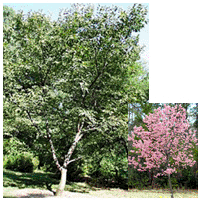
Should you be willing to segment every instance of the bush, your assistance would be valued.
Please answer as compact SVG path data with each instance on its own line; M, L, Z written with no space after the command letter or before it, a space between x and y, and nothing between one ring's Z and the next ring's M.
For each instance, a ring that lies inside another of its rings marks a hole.
M166 176L158 176L157 179L156 177L154 181L156 185L160 188L168 188L168 177Z
M176 178L175 177L171 177L171 181L172 187L173 189L177 189L178 187L178 182ZM169 183L168 181L168 185L169 187Z
M141 189L149 186L149 181L150 181L148 177L148 172L144 171L145 172L138 172L137 169L136 169L131 166L129 166L128 171L128 187L131 188L136 188Z
M25 172L31 173L38 168L39 161L37 157L33 157L33 154L29 152L21 152L23 153L19 153L16 155L12 155L12 154L4 156L4 162L3 164L6 169L9 169L14 171Z
M14 138L4 139L3 148L3 156L4 154L3 161L3 167L14 171L26 172L30 172L30 173L37 169L39 162L38 157L34 157L34 155L25 144L26 143L21 142L18 138L12 137Z
M11 155L5 155L7 156L3 156L3 167L7 169L11 169L12 168L11 165L12 167L15 159L15 156Z

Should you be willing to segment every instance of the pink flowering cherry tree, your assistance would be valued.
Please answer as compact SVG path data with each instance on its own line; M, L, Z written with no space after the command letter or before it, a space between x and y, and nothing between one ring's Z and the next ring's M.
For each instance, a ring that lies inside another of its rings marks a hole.
M133 150L129 151L135 154L133 156L129 156L128 161L129 165L133 165L139 171L144 171L152 169L156 169L158 173L154 177L163 176L168 176L169 184L171 192L171 196L173 199L173 192L170 177L171 173L177 173L177 169L181 166L186 168L188 165L192 167L196 162L193 158L192 151L193 145L198 145L198 141L196 137L196 131L192 132L189 128L189 123L186 118L186 111L180 104L179 106L171 107L167 105L164 105L164 109L159 108L154 110L154 113L151 113L142 120L146 124L147 132L141 127L134 127L132 134L128 138L129 141L132 141ZM145 162L140 162L142 158Z

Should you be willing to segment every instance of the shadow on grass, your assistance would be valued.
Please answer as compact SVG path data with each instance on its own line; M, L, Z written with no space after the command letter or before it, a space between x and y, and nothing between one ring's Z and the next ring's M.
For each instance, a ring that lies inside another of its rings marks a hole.
M37 172L31 173L27 173L17 172L5 169L3 169L3 186L6 187L15 187L20 189L27 188L35 188L46 189L54 193L55 195L55 191L52 190L52 185L54 188L59 184L60 180L55 178L55 174L51 173ZM65 191L81 193L89 193L91 190L94 191L105 189L115 188L116 187L115 183L114 185L106 183L101 184L91 178L86 180L84 176L81 180L81 178L77 180L75 181L77 182L67 182L65 187ZM39 198L43 198L38 196L43 195L41 194L36 194ZM30 194L29 196L32 195L36 195L34 194ZM26 197L23 198L29 198L28 196Z
M47 197L47 195L39 194L30 194L26 195L19 198L43 198Z
M91 186L91 185L85 182L67 182L66 186L65 187L65 191L73 192L82 193L89 193L92 189L92 191L96 191L98 189Z
M125 182L121 182L121 184L117 184L116 182L111 181L109 182L100 178L82 177L80 177L76 179L75 182L70 183L66 185L67 190L71 192L88 193L91 191L109 190L113 188L114 189L120 189L128 191L128 187Z
M92 190L106 189L117 188L125 190L128 190L128 186L127 182L128 182L126 179L118 181L118 182L111 180L111 179L109 180L102 177L97 178L87 177L79 177L75 179L73 183L84 183L88 185L89 188L90 186Z
M45 198L48 196L41 194L29 194L27 195L18 197L12 196L3 196L3 198Z
M42 173L38 172L34 173L28 173L14 172L10 170L7 170L3 169L3 180L4 178L3 185L5 187L9 187L9 186L21 188L28 188L26 187L35 188L47 188L47 185L58 184L59 182L59 180L53 179L50 174L46 173Z
M3 196L3 198L16 198L18 197L8 196Z

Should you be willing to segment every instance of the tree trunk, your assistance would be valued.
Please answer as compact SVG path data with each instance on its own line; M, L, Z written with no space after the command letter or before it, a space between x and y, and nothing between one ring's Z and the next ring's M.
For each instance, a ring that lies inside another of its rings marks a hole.
M175 198L173 196L173 191L170 177L170 174L168 174L168 179L169 177L168 181L169 179L169 184L171 192L171 198Z
M62 169L61 174L61 178L60 183L57 189L55 196L61 196L63 194L66 183L67 173L67 169L63 168Z

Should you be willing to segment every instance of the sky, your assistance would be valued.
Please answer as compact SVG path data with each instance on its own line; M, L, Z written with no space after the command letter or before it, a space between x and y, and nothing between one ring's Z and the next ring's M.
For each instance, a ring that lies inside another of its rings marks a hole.
M3 5L6 5L13 8L16 12L20 10L23 10L24 14L27 14L30 10L34 11L38 11L40 10L47 15L51 15L52 20L57 20L57 17L58 19L60 9L64 8L68 8L70 7L70 3L3 3ZM149 26L147 23L146 27L143 28L140 33L140 38L139 45L141 46L145 46L143 50L140 55L141 56L141 60L140 60L147 69L149 69ZM100 5L112 6L112 4L119 6L126 10L129 6L134 5L130 3L100 3ZM143 5L147 7L148 11L149 9L149 4L147 3L143 3ZM147 16L148 20L149 18L149 13ZM94 4L97 5L97 3Z

